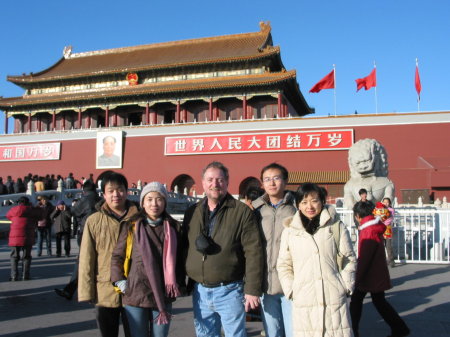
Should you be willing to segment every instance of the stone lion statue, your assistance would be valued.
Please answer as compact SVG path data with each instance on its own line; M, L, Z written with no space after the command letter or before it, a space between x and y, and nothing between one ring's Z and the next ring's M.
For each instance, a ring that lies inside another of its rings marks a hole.
M360 200L358 191L363 188L368 191L367 199L375 203L382 200L383 198L388 197L393 201L394 199L394 185L392 181L387 178L388 174L388 167L387 154L385 148L377 141L373 139L363 139L358 141L349 149L348 156L348 160L351 179L344 185L344 208L352 209L354 204Z

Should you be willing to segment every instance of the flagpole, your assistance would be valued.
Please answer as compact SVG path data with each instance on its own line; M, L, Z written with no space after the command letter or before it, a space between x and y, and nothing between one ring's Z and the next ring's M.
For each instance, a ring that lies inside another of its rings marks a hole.
M377 95L377 90L378 82L375 86L375 108L376 114L378 114L378 110ZM374 67L376 70L376 64L374 60Z
M417 96L418 112L420 112L420 96L419 92ZM418 71L418 58L416 58L416 68Z
M337 114L337 110L336 95L336 73L335 64L333 64L334 76L334 115L336 118Z

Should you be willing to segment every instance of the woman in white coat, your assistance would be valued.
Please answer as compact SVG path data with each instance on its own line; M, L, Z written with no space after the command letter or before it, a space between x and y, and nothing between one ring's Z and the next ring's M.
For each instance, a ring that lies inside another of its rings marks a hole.
M277 266L278 274L285 296L293 300L293 313L292 313L294 336L299 337L309 336L318 337L349 337L353 336L347 298L352 292L354 285L354 275L356 267L356 259L347 229L339 219L333 206L325 205L326 191L314 183L305 183L297 191L297 205L299 209L293 217L285 219L284 223L285 227L281 237L281 243ZM342 270L338 265L338 252L343 257Z

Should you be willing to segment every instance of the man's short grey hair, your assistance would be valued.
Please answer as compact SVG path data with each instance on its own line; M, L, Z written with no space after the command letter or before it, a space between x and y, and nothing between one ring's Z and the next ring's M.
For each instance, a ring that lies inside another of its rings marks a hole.
M108 137L109 138L113 139L114 143L116 143L117 142L115 137L110 135L109 135L105 137L104 137L102 142L103 142L104 144Z
M203 169L202 174L202 179L208 169L213 168L221 170L227 181L229 181L229 173L228 168L224 166L221 162L215 161L214 161L210 163Z

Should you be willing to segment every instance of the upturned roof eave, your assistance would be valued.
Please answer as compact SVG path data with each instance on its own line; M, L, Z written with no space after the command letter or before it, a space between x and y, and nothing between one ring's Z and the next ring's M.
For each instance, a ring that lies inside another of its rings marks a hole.
M261 59L272 57L275 55L275 57L281 68L282 64L280 54L280 48L277 46L266 49L257 54L226 58L202 60L189 62L166 64L160 64L141 67L128 68L114 69L107 71L92 72L75 74L63 76L57 76L42 78L34 78L35 75L17 76L7 76L7 80L17 85L22 86L33 83L37 83L57 81L68 79L74 79L81 78L103 76L131 72L138 72L165 69L173 69L183 67L203 66L207 64L228 63L236 63ZM52 69L64 59L64 57L54 65L36 74L37 75L45 73Z
M61 95L42 96L42 100L35 99L31 101L21 97L15 97L0 99L0 109L6 111L23 106L65 103L72 101L77 102L109 98L132 97L148 95L169 94L173 93L188 92L219 90L225 90L235 88L243 88L272 86L278 83L289 81L295 81L297 71L293 70L282 73L278 73L270 78L258 80L265 75L257 76L246 82L240 82L237 80L242 80L242 77L236 77L234 82L232 77L229 82L225 83L218 81L192 81L192 86L178 86L162 88L159 89L152 84L144 85L140 85L132 88L122 88L115 90L96 91L91 93L86 94L82 97L74 94L68 98L67 94Z

